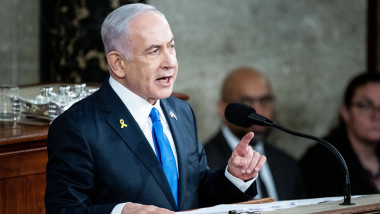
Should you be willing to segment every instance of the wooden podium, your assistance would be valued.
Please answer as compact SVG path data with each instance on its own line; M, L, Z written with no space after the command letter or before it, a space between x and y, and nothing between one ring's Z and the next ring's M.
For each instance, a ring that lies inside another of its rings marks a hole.
M48 129L48 123L44 125L27 125L9 122L0 122L0 213L9 214L22 214L26 213L39 214L45 213L44 200L44 195L46 183L46 176L47 150L46 145Z

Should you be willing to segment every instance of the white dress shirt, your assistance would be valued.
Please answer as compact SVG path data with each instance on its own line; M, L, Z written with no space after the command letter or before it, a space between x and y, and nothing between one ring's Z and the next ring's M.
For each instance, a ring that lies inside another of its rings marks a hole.
M154 106L159 112L160 117L163 128L163 130L169 141L176 161L177 169L178 173L178 165L177 154L173 138L170 131L169 126L160 105L160 100L158 100L153 106L147 101L141 97L135 94L122 85L114 79L111 76L109 80L111 86L127 108L130 112L143 132L149 143L153 151L156 153L153 139L152 134L152 122L149 115Z

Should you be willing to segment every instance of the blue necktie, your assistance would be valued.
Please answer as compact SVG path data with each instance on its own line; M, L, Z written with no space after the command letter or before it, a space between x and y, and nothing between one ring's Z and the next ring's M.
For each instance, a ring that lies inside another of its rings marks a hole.
M178 207L178 177L176 163L175 158L168 139L166 135L164 134L158 110L153 107L149 115L152 121L153 126L152 130L152 134L155 147L158 158L160 161L163 169L166 175L167 179L172 191L175 201Z

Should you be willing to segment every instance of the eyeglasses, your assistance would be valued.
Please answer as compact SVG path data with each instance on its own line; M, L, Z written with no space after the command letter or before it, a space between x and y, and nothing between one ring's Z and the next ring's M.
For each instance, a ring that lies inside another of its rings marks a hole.
M237 100L237 102L248 105L253 106L257 105L256 104L260 105L260 106L265 108L271 106L274 100L274 97L271 95L263 95L265 96L257 97L247 97L249 96L241 97L241 98Z
M375 106L372 102L368 101L364 102L354 102L352 105L352 106L357 108L358 110L364 114L369 115L373 115L377 112L380 112L380 106Z

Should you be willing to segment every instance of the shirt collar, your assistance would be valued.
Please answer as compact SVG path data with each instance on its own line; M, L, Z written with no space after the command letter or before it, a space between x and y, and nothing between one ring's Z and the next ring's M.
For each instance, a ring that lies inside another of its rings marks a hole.
M160 105L160 100L156 100L158 101L153 105L152 105L147 101L141 97L134 93L110 76L109 81L110 84L113 89L120 98L124 104L128 109L140 127L142 127L147 120L148 120L152 107L156 107L159 110L161 118L163 114Z
M226 125L223 125L222 128L222 133L224 136L228 144L232 151L234 149L239 142L239 139L230 131Z
M240 141L229 129L226 125L223 125L222 128L222 133L226 140L228 145L231 149L232 150L235 148ZM261 140L259 140L254 147L253 145L252 147L253 149L261 154L264 154L263 141Z

